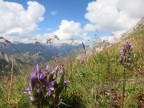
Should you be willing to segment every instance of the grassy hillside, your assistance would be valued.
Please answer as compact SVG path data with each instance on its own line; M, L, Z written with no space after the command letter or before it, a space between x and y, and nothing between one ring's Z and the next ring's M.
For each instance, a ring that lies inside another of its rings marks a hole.
M120 107L127 108L144 108L144 61L144 24L136 28L131 32L124 35L120 41L114 44L109 47L98 53L89 57L84 57L81 61L75 61L71 57L66 61L64 66L66 70L65 79L70 81L70 84L64 89L62 95L61 93L62 101L68 105L60 105L59 108L122 108ZM22 73L17 76L13 76L13 80L5 76L1 81L0 86L0 108L34 108L30 102L28 95L23 94L24 89L28 86L28 75ZM131 54L132 58L131 62L128 63L128 66L123 66L118 60L121 54L120 53L122 45L127 41L132 44L132 50ZM57 62L52 67L57 64L62 65L64 62ZM32 72L32 68L28 68L28 72Z
M144 93L143 95L144 87L144 79L143 81L144 75L144 47L143 49L144 43L144 25L139 26L136 28L130 33L128 33L126 37L124 35L121 41L120 41L112 45L111 47L107 48L95 55L93 55L89 58L85 58L84 60L84 64L77 63L73 63L68 67L69 71L68 78L71 81L72 85L70 91L77 92L78 92L80 96L83 100L83 104L84 104L86 108L104 108L108 107L113 108L122 106L122 96L123 74L124 68L118 61L119 56L120 58L120 53L122 45L122 44L126 42L126 41L131 42L133 47L132 54L136 56L131 63L131 66L125 70L126 76L126 85L124 108L139 108L137 107L143 108L144 106Z

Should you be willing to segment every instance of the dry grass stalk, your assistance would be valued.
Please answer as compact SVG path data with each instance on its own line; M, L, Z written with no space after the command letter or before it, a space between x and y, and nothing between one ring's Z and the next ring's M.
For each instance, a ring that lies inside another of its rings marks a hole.
M8 93L8 102L9 102L12 91L13 81L13 75L14 63L14 57L12 55L12 65L10 73L10 89Z

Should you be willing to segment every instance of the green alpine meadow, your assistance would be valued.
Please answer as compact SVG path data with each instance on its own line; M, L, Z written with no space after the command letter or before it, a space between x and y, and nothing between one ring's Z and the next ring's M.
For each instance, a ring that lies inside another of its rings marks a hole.
M10 0L0 0L0 108L144 108L144 11L144 0L82 0L71 0L67 1L61 0L36 0L32 1Z

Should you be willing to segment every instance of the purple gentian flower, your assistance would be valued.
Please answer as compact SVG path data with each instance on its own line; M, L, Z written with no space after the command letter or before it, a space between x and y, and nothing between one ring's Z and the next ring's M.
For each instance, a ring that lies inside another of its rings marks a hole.
M68 85L70 82L70 81L65 80L63 83L64 86Z
M41 71L40 64L38 64L37 63L35 72L37 73L41 73Z
M31 74L29 86L31 86L32 90L33 88L36 84L38 80L37 75L36 73L32 74Z
M35 98L32 96L30 96L30 100L32 104L35 104Z
M51 96L51 95L54 90L54 82L52 81L53 82L49 82L47 79L46 82L46 90L49 96Z
M31 74L30 78L31 80L35 80L36 82L37 78L37 73L32 73L34 74Z
M51 73L50 72L50 67L51 66L47 65L45 71L46 69L47 74Z
M124 65L128 65L126 64L132 60L130 57L131 57L132 46L130 42L125 42L123 45L121 53L121 57L117 60L120 62Z
M51 85L51 86L55 87L57 83L56 82L55 80L50 83Z
M131 58L128 58L128 61L131 61Z
M43 73L39 73L38 76L38 78L40 81L45 80L45 75Z
M64 68L63 66L60 72L60 75L63 76L64 76L65 73Z
M25 94L27 94L31 95L32 93L32 89L29 87L27 87L24 91Z
M50 73L49 78L50 82L53 78L54 74L56 74L56 78L57 78L57 74L59 66L58 68L58 66Z
M28 93L30 96L30 100L32 104L38 107L44 106L41 104L46 104L44 103L40 102L46 99L51 100L53 100L52 105L57 106L59 106L61 104L61 100L59 96L59 95L64 87L65 86L70 83L68 82L70 81L64 81L64 76L65 72L64 71L64 67L61 68L59 75L58 76L58 71L59 67L57 66L50 74L50 66L47 65L45 69L46 73L46 75L43 74L40 67L40 64L38 64L37 63L36 68L32 74L30 75L30 79L29 86L25 89L24 93ZM57 81L59 78L60 83L57 83ZM53 96L54 92L55 94L55 99ZM56 94L57 92L59 94ZM49 104L48 106L46 105L48 108ZM48 79L47 77L48 74ZM60 92L59 90L60 88Z
M54 90L54 87L50 85L51 86L47 86L46 89L49 96L51 96Z
M123 60L123 58L121 57L117 60L120 62L124 61Z

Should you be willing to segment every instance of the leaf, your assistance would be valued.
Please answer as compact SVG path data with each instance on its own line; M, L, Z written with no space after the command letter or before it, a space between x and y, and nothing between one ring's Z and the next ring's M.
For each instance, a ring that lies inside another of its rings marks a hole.
M70 105L69 105L63 102L60 103L66 106L72 106Z

